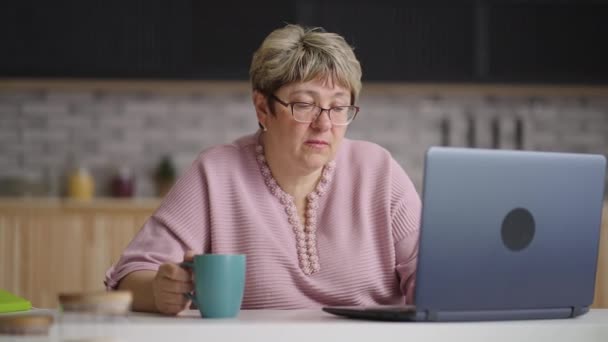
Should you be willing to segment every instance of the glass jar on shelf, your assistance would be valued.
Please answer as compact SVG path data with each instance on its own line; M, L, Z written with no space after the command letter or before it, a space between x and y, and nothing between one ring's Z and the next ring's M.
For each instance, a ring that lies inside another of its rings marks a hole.
M129 198L134 196L135 186L135 182L133 174L130 168L125 166L119 168L113 177L111 181L111 193L113 197Z

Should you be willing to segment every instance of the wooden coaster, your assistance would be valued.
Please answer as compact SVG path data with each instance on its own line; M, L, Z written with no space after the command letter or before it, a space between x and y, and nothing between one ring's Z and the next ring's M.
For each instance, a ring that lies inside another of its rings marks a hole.
M0 334L11 335L47 335L51 326L52 326L54 320L52 315L46 315L36 314L34 315L4 315L0 316Z

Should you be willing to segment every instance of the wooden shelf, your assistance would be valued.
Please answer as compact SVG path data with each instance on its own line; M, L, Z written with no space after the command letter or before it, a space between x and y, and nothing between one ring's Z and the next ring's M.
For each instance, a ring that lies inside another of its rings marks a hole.
M158 207L162 200L159 198L95 198L91 200L76 200L64 198L50 198L26 197L22 198L6 197L0 197L0 208L4 209L8 208L15 209L93 209L97 210L126 211L141 209L144 210L152 210Z

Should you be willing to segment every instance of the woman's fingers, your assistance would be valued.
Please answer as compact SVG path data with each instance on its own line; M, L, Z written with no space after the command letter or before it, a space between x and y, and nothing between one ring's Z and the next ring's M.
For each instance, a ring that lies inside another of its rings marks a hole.
M169 303L161 303L159 306L159 311L162 313L171 315L175 315L186 309L190 306L190 301L185 301L187 302L179 304Z
M155 294L155 301L158 311L165 314L176 314L180 312L189 307L190 303L189 299L185 297L183 293L157 292Z
M192 261L195 254L195 252L191 250L188 250L184 256L184 261Z
M181 295L169 293L164 294L160 299L160 303L167 305L172 305L185 306L188 302L189 304L190 300L182 294Z
M157 280L159 289L163 292L181 294L188 293L193 291L193 286L192 282L187 282L179 281L167 278L162 277Z
M190 273L176 264L171 264L167 263L160 266L152 284L155 303L159 312L172 315L176 314L188 308L190 304L190 300L184 296L185 293L189 293L193 291L193 285Z

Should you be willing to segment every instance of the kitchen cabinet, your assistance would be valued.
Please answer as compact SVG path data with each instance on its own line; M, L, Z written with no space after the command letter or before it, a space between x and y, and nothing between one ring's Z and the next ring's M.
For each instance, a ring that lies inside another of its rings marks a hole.
M268 32L285 22L294 22L293 1L268 0L262 4L239 0L225 0L213 2L186 0L165 1L161 0L93 0L84 2L61 0L50 3L39 1L4 1L0 5L0 38L3 52L0 56L0 77L30 77L148 78L201 79L247 79L252 53Z
M191 78L245 80L249 79L249 72L252 56L263 40L271 31L287 23L296 23L295 0L269 0L261 2L257 2L238 0L224 0L215 2L211 5L204 1L192 1L192 69L187 77Z
M492 81L509 82L557 82L608 83L608 46L606 42L608 35L608 1L516 1L494 0L487 5L487 69L484 78Z
M52 308L57 306L57 295L61 292L78 292L104 290L103 282L106 269L117 260L123 250L143 224L145 220L159 204L161 200L121 200L113 199L85 202L38 199L19 200L3 199L0 203L0 287L30 300L35 307Z
M309 25L323 27L330 31L339 32L353 46L362 65L364 80L401 81L453 81L472 80L474 76L474 1L387 1L358 1L340 0L334 1L310 0L305 2L307 10L298 18Z
M184 73L190 70L192 40L190 8L190 1L177 0L173 1L131 1L103 0L79 1L59 0L52 3L32 0L19 1L5 1L0 4L0 37L3 52L0 56L0 75L5 76L73 77L165 77Z
M142 225L147 217L159 206L161 200L103 200L97 199L91 202L81 202L39 199L24 200L2 199L0 203L0 288L4 289L29 299L35 307L52 308L57 306L57 293L104 290L103 282L106 269L117 260L123 250ZM608 308L608 203L604 209L594 307Z
M0 7L0 39L3 43L0 58L0 77L153 78L168 79L247 80L252 54L271 30L290 23L321 27L343 34L361 59L365 81L545 83L608 83L608 45L604 42L608 32L608 2L604 0L301 0L268 0L260 3L242 0L226 0L212 3L189 0L164 1L160 0L94 0L83 2L64 0L49 2L26 0L1 2Z

